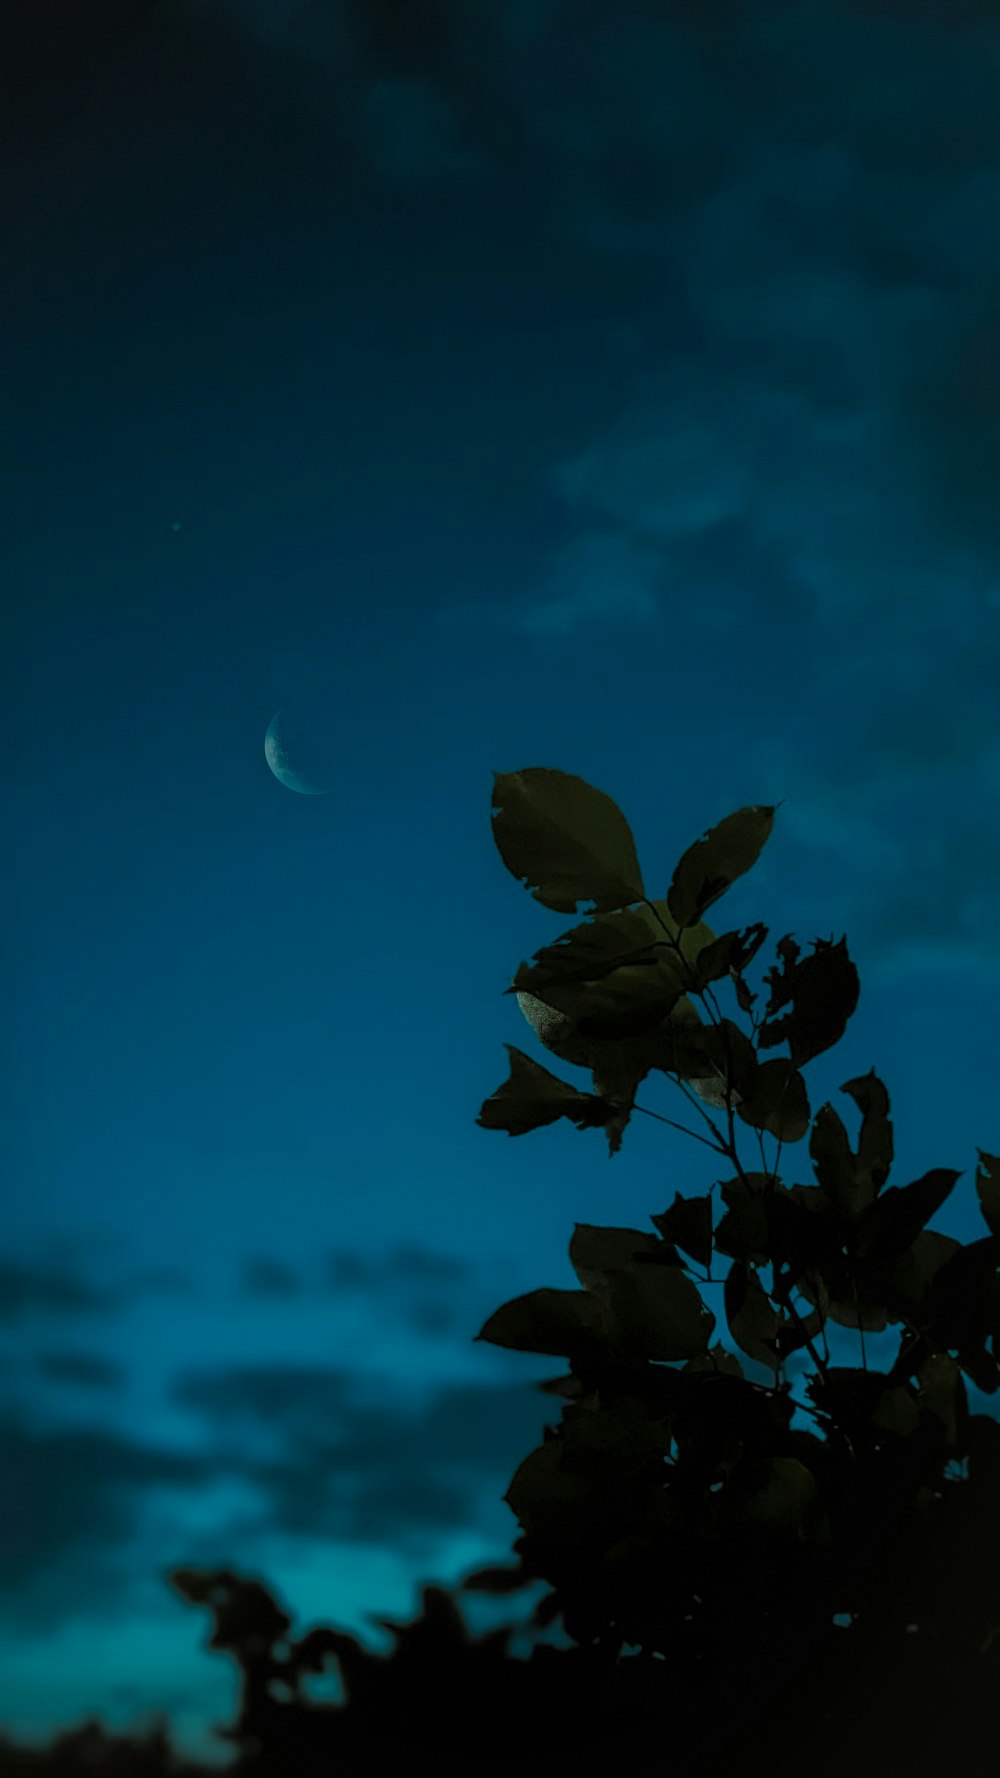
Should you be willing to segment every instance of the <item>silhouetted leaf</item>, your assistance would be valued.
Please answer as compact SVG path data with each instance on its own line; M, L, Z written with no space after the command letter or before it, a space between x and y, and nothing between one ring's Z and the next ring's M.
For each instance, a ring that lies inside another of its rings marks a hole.
M925 1334L929 1349L956 1350L961 1367L966 1370L977 1387L991 1394L1000 1386L996 1358L1000 1327L1000 1278L996 1275L1000 1257L1000 1238L989 1235L966 1245L953 1243L942 1264L938 1265L912 1316ZM913 1247L934 1238L940 1243L946 1239L924 1230ZM992 1356L985 1351L986 1340L991 1339L994 1350ZM897 1276L898 1261L892 1276Z
M844 938L837 943L816 939L814 954L797 962L799 948L789 934L778 943L777 950L784 966L783 974L775 965L763 978L772 988L757 1039L759 1047L768 1048L787 1040L793 1061L798 1068L839 1040L858 1002L859 980L855 966L848 956ZM779 1020L773 1015L791 1000L794 1009Z
M945 1427L945 1448L952 1451L957 1447L968 1417L968 1404L964 1382L958 1364L948 1353L934 1353L927 1358L917 1374L920 1404L935 1414Z
M809 1142L809 1150L818 1184L840 1216L853 1221L874 1201L875 1191L870 1182L858 1183L856 1163L845 1125L834 1107L828 1101L820 1107L815 1116Z
M605 1341L608 1315L597 1297L587 1290L540 1288L512 1299L494 1312L474 1338L510 1349L555 1355L570 1358L579 1352L591 1352Z
M695 967L697 989L703 989L711 983L728 976L740 976L767 936L767 928L759 923L739 931L735 930L725 933L698 951ZM744 1013L749 1009L741 1004Z
M645 892L630 826L614 801L579 777L556 770L536 767L494 776L493 807L493 835L504 864L544 906L560 912L575 913L580 902L593 902L595 913L616 909L644 899Z
M483 1128L505 1130L512 1136L549 1124L564 1116L568 1118L580 1129L605 1126L614 1109L598 1097L582 1092L554 1076L514 1046L505 1044L510 1056L511 1070L509 1078L483 1104L476 1122Z
M858 1077L843 1084L841 1090L851 1095L863 1113L855 1172L859 1185L869 1186L876 1195L887 1180L893 1160L893 1127L888 1115L890 1102L887 1090L873 1067L866 1076Z
M624 1353L661 1362L670 1362L694 1356L706 1350L715 1325L715 1318L705 1305L694 1282L677 1266L639 1263L608 1275L606 1289L617 1338Z
M678 990L690 984L698 954L712 942L711 930L703 923L681 932L670 915L665 901L622 908L585 920L536 952L533 964L521 964L507 993L515 993L522 989L575 1016L587 1010L584 984L592 988L613 972L629 971L637 981L652 973L666 989L676 982Z
M667 897L670 912L680 926L692 925L729 887L753 865L771 832L776 805L745 806L723 819L685 852L675 868Z
M709 1194L687 1197L676 1191L673 1203L667 1211L650 1217L665 1240L673 1242L708 1271L711 1265L713 1224L711 1198Z
M706 1102L716 1106L724 1105L728 1093L734 1105L739 1105L745 1093L752 1092L756 1081L758 1066L756 1052L751 1041L731 1019L723 1018L716 1023L705 1025L697 1035L697 1050L702 1059L698 1066L698 1072L690 1077L693 1088Z
M992 1234L1000 1238L1000 1158L977 1148L979 1159L975 1182L978 1200L984 1218Z
M952 1257L963 1250L960 1242L936 1231L921 1229L909 1247L892 1262L887 1274L893 1301L898 1297L909 1305L912 1313L926 1314L925 1302L932 1283Z
M544 1536L548 1541L574 1546L589 1529L599 1523L602 1512L602 1495L592 1475L563 1467L565 1448L563 1440L553 1439L534 1449L519 1465L503 1498L510 1507L523 1531L531 1537Z
M885 1265L901 1255L949 1196L962 1173L948 1169L933 1169L907 1186L890 1188L864 1211L857 1224L855 1254L859 1258Z
M736 1106L739 1115L747 1124L771 1134L784 1144L798 1142L809 1128L810 1109L804 1080L792 1062L783 1058L776 1058L757 1065L753 1078Z
M627 1227L613 1227L576 1223L569 1247L569 1258L581 1284L588 1289L598 1283L609 1272L626 1268L640 1252L655 1252L663 1248L656 1236Z
M593 1118L604 1126L611 1156L619 1150L638 1086L663 1052L660 1036L614 1040L586 1037L579 1034L576 1021L523 991L517 997L522 1012L544 1045L563 1060L590 1068L599 1101L607 1107L606 1115ZM686 1003L681 1001L676 1010L680 1010Z
M830 1540L830 1528L819 1497L816 1478L808 1468L796 1458L787 1456L769 1456L747 1464L749 1497L734 1499L735 1489L726 1499L725 1518L732 1522L749 1525L754 1524L780 1529L799 1541L827 1545Z
M714 1245L719 1252L741 1262L767 1263L771 1258L770 1224L766 1192L768 1177L765 1173L746 1172L720 1182L720 1192L727 1209L715 1229Z
M739 1346L751 1359L772 1369L776 1369L776 1340L784 1318L772 1306L755 1271L740 1260L734 1260L724 1284L724 1305L730 1333Z
M691 1358L684 1367L684 1372L707 1372L744 1379L745 1373L738 1357L717 1342L705 1353Z

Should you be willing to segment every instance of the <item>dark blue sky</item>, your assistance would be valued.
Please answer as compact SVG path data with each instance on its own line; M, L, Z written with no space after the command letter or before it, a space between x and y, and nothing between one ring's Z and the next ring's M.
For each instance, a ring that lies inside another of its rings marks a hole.
M990 3L649 0L36 0L11 6L0 121L0 332L5 831L8 982L3 1091L7 1157L0 1304L5 1507L0 1584L0 1723L36 1738L94 1708L115 1724L162 1705L197 1751L235 1697L228 1664L203 1650L207 1621L163 1584L173 1564L228 1564L271 1580L300 1625L331 1620L387 1648L364 1615L409 1615L420 1585L506 1554L518 1529L500 1495L554 1412L532 1384L560 1367L471 1341L495 1306L535 1285L574 1286L567 1248L575 1220L636 1225L714 1177L706 1150L649 1119L634 1119L613 1162L601 1133L558 1125L515 1140L476 1127L479 1106L507 1075L506 1040L547 1061L505 990L518 964L573 923L538 906L505 870L490 833L492 773L543 764L578 774L616 798L660 896L683 849L739 805L784 800L761 862L731 893L714 928L766 922L758 979L780 935L846 937L863 986L844 1041L805 1069L813 1110L829 1097L857 1129L841 1083L876 1066L892 1095L898 1184L936 1165L965 1169L937 1229L973 1238L976 1147L1000 1153L996 1105L1000 766L1000 24ZM328 794L298 797L267 770L263 734L279 705L313 734L301 766ZM813 1180L805 1143L782 1155L785 1182ZM683 1101L664 1080L639 1097L675 1118Z

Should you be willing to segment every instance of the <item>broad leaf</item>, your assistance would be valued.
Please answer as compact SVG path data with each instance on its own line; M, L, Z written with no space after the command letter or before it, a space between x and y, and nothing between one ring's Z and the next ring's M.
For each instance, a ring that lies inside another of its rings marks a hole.
M838 1111L827 1101L820 1107L815 1116L809 1142L809 1150L818 1184L841 1217L853 1222L874 1200L874 1187L858 1186L856 1160L851 1148L847 1130Z
M754 864L771 832L776 805L745 806L723 819L685 852L675 868L667 897L670 912L680 926L691 926L741 876Z
M563 913L575 913L580 902L593 902L595 912L610 911L644 899L645 893L633 838L626 819L612 799L577 776L537 766L506 774L495 773L492 811L494 839L505 865L544 906Z
M623 1269L632 1264L637 1254L662 1251L662 1243L652 1234L626 1227L613 1227L576 1223L569 1247L569 1258L582 1286L589 1288L610 1272Z
M597 1096L582 1092L554 1076L514 1046L505 1044L510 1056L511 1070L509 1078L483 1104L476 1122L483 1128L506 1130L511 1137L554 1122L561 1117L567 1117L580 1129L606 1126L615 1109Z
M747 1172L720 1182L720 1191L727 1208L715 1231L714 1244L719 1252L740 1262L767 1264L772 1256L771 1249L769 1203L766 1193L767 1174Z
M708 1271L711 1265L713 1220L710 1194L687 1197L676 1191L673 1203L667 1211L650 1217L665 1240L674 1243Z
M734 930L723 934L699 951L695 968L698 988L702 989L710 983L731 976L740 976L766 938L768 929L760 923L742 930Z
M814 940L814 954L798 961L799 947L789 934L776 946L785 971L781 973L776 965L764 979L772 987L763 1022L757 1034L758 1047L767 1048L788 1041L792 1061L799 1067L839 1041L857 1004L860 986L857 971L847 952L844 938L836 944L820 939ZM779 1020L773 1015L791 1000L794 1009Z
M748 1265L737 1259L731 1267L724 1284L724 1306L731 1336L748 1357L773 1370L777 1367L776 1341L784 1319L772 1306L756 1272Z
M679 1266L638 1262L625 1270L612 1272L607 1276L606 1289L616 1337L625 1356L661 1362L672 1362L705 1353L716 1324L715 1315L707 1308L695 1284Z
M655 971L668 986L676 977L680 986L690 986L695 974L696 959L714 943L711 930L704 922L682 932L670 915L665 901L626 907L586 919L537 952L531 965L522 963L508 993L524 989L569 1013L579 1010L575 998L567 1002L557 993L549 993L573 984L596 983L611 972L633 968L638 976Z
M858 1077L843 1084L840 1090L851 1095L863 1114L857 1156L856 1173L857 1183L877 1194L887 1180L893 1160L893 1127L888 1115L890 1102L886 1088L873 1067L866 1076Z
M884 1266L890 1264L908 1248L927 1222L946 1201L962 1172L949 1169L933 1169L907 1186L890 1188L864 1211L857 1224L855 1251L858 1258Z
M1000 1158L976 1148L979 1159L975 1180L977 1195L981 1211L991 1233L1000 1237Z
M512 1299L494 1312L474 1338L510 1349L573 1358L577 1353L592 1354L604 1344L608 1322L607 1315L597 1297L587 1291L540 1288Z
M809 1128L810 1110L804 1079L792 1062L783 1058L776 1058L757 1065L752 1081L737 1104L738 1115L750 1126L763 1130L785 1144L798 1142Z
M831 1543L831 1528L820 1499L816 1479L811 1470L796 1458L785 1456L773 1456L757 1460L746 1466L753 1479L752 1488L748 1498L725 1498L723 1516L728 1521L740 1524L768 1526L783 1530L798 1541L826 1546Z
M597 1527L603 1510L603 1497L594 1477L563 1467L565 1443L559 1438L547 1441L532 1451L519 1465L503 1498L528 1536L573 1546Z

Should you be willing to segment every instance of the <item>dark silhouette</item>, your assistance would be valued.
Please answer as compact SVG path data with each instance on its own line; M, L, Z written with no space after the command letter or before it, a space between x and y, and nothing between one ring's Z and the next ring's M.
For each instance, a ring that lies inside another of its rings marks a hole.
M545 907L587 917L520 967L509 990L547 1049L592 1071L593 1093L567 1084L511 1045L509 1079L483 1103L479 1123L517 1136L564 1117L581 1129L603 1129L613 1156L638 1105L637 1087L652 1072L674 1079L705 1129L687 1132L726 1160L728 1171L704 1196L675 1197L646 1230L577 1224L568 1248L580 1289L536 1289L498 1308L476 1338L564 1359L569 1371L538 1386L563 1402L560 1420L518 1467L504 1497L519 1523L515 1565L471 1572L457 1590L511 1594L541 1580L550 1588L528 1620L535 1631L559 1620L573 1647L535 1646L525 1661L510 1656L512 1625L473 1639L449 1590L427 1584L418 1616L394 1627L396 1648L383 1659L333 1627L292 1638L290 1620L261 1582L224 1571L174 1570L172 1585L213 1614L212 1646L237 1660L243 1679L239 1719L225 1731L241 1775L368 1774L373 1759L421 1758L472 1773L528 1768L676 1773L682 1778L792 1778L792 1773L993 1773L998 1756L990 1744L1000 1666L1000 1426L969 1411L965 1378L990 1395L1000 1384L1000 1160L980 1150L975 1189L988 1233L966 1245L926 1229L961 1175L939 1167L902 1186L888 1186L894 1147L888 1093L874 1069L842 1086L862 1114L856 1148L832 1104L811 1113L802 1067L841 1038L860 991L844 942L818 940L805 958L790 934L779 941L762 1013L743 975L768 934L760 925L715 936L702 916L756 860L773 827L774 807L742 807L683 853L664 900L647 897L626 818L605 795L566 773L532 767L495 780L493 831L503 861ZM0 1772L177 1772L162 1738L127 1761L109 1739L90 1761L67 1741L42 1758L0 1751ZM815 1184L784 1185L776 1173L782 1147L806 1138ZM826 1322L858 1331L859 1365L831 1364ZM303 1688L331 1662L341 1674L347 1701L320 1705ZM886 1371L870 1365L864 1335L899 1327L899 1353ZM717 1287L734 1352L711 1340L718 1320L699 1287ZM728 982L751 1036L719 1010L715 989ZM750 1171L737 1153L737 1129L756 1144L760 1166ZM789 1360L807 1357L803 1397L794 1396ZM816 1429L791 1428L796 1406Z

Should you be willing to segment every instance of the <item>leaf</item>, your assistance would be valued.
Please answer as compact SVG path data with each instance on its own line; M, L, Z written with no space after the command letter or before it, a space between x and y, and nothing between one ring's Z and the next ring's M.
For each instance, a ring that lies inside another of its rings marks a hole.
M858 1184L877 1193L887 1180L893 1160L893 1127L888 1116L890 1102L887 1090L873 1067L866 1076L856 1078L843 1084L840 1090L851 1095L863 1113L855 1174Z
M509 1077L483 1104L476 1122L482 1128L506 1130L511 1137L547 1125L565 1116L580 1129L606 1126L615 1109L599 1097L581 1091L560 1080L512 1045L504 1044L510 1055L511 1070Z
M746 1173L720 1182L721 1195L727 1208L715 1231L714 1242L719 1252L740 1262L768 1263L771 1258L770 1225L768 1199L765 1195L767 1175L758 1173Z
M985 1341L992 1336L996 1356L998 1329L996 1322L997 1305L1000 1301L1000 1281L997 1277L997 1266L1000 1261L1000 1240L991 1234L966 1245L953 1243L942 1264L936 1269L921 1300L915 1318L932 1348L957 1350L963 1367L988 1394L994 1389L978 1380L984 1369L976 1350L985 1358ZM923 1231L917 1242L929 1240L933 1231Z
M773 1370L777 1368L776 1345L777 1337L784 1319L772 1306L755 1271L740 1260L734 1260L724 1284L724 1305L730 1333L743 1352L753 1360Z
M662 1250L662 1245L656 1236L627 1227L613 1227L576 1223L569 1247L569 1258L581 1284L587 1289L611 1271L624 1269L631 1264L638 1253Z
M582 1038L577 1032L575 1020L528 992L522 991L517 993L517 1002L522 1014L544 1047L564 1061L576 1066L592 1068L598 1050L596 1042Z
M750 1039L731 1019L723 1018L717 1023L703 1026L697 1036L697 1049L702 1061L696 1074L691 1077L694 1089L706 1102L716 1106L725 1104L727 1088L735 1106L740 1104L745 1093L752 1091L757 1077L758 1065L756 1052Z
M964 1382L958 1364L948 1353L934 1353L929 1356L917 1373L920 1405L926 1407L944 1424L946 1432L945 1448L952 1451L956 1448L968 1417L968 1404Z
M615 1342L623 1352L662 1362L679 1360L705 1351L716 1321L703 1302L696 1286L657 1237L635 1229L576 1224L568 1253L581 1283L605 1305Z
M576 913L579 902L593 902L595 913L613 910L644 899L645 893L633 838L626 819L612 799L575 775L537 766L506 774L494 773L493 836L504 864L543 905L559 912Z
M730 1376L743 1380L745 1376L743 1368L737 1356L717 1342L706 1353L690 1359L684 1367L684 1372L705 1372Z
M676 1265L639 1263L608 1275L607 1295L616 1337L627 1356L666 1363L689 1358L706 1351L717 1321L704 1303L694 1282Z
M487 1320L474 1338L509 1349L572 1358L577 1355L591 1356L606 1343L607 1315L598 1298L586 1290L553 1289L545 1287L520 1295L498 1308Z
M840 1216L853 1221L873 1202L874 1192L857 1186L855 1160L845 1125L834 1107L827 1101L819 1109L814 1119L809 1144L809 1150L818 1184Z
M734 930L723 934L698 952L696 966L697 988L702 989L712 982L730 975L740 976L766 938L768 929L759 923L741 930Z
M991 1233L1000 1238L1000 1159L976 1147L979 1158L975 1182L980 1209Z
M821 1188L796 1184L786 1188L779 1180L766 1200L771 1256L775 1263L790 1268L790 1283L795 1286L809 1270L830 1268L841 1254L842 1244L841 1226L825 1193Z
M709 946L713 935L704 923L681 934L663 902L622 908L586 919L537 952L532 966L522 963L509 992L525 989L566 1012L577 1012L577 999L548 993L548 989L598 981L611 972L627 968L641 975L652 970L671 982L681 964L674 943L679 945L680 955L691 969L700 950ZM684 984L689 979L687 970L682 971Z
M877 1428L907 1439L917 1431L920 1417L918 1404L911 1389L902 1384L884 1389L870 1415L871 1423Z
M741 876L753 865L771 832L776 805L743 806L710 829L683 854L674 871L667 897L670 912L680 927L690 926Z
M800 1066L839 1041L857 1004L860 986L857 971L847 953L845 941L814 940L814 954L797 962L799 948L789 934L776 946L785 969L782 975L776 965L764 978L772 986L764 1020L757 1034L758 1047L767 1048L787 1040L794 1065ZM774 1019L774 1013L791 999L794 1008L781 1019Z
M664 1212L650 1217L664 1239L674 1243L708 1271L711 1265L713 1224L711 1196L707 1194L691 1197L675 1192L673 1204Z
M799 1541L828 1545L831 1540L830 1527L819 1497L816 1479L812 1472L796 1458L785 1456L770 1456L756 1460L748 1466L754 1485L749 1497L726 1503L725 1518L735 1523L765 1525L782 1529Z
M752 1083L736 1105L738 1115L749 1125L767 1132L785 1144L799 1141L809 1128L810 1112L805 1082L793 1063L783 1058L776 1058L757 1065Z
M898 1296L910 1308L911 1320L915 1311L923 1317L925 1300L938 1275L956 1254L965 1250L956 1239L928 1229L922 1229L910 1245L892 1264L888 1273L888 1280L894 1298ZM899 1320L898 1316L891 1314L890 1319ZM890 1311L894 1305L890 1301Z
M933 1169L907 1186L890 1188L864 1211L857 1224L855 1252L857 1257L877 1265L887 1265L903 1253L949 1196L962 1172L948 1169Z
M536 1447L519 1465L503 1497L526 1534L571 1546L575 1545L599 1523L604 1499L593 1476L563 1467L564 1442L557 1438Z

